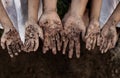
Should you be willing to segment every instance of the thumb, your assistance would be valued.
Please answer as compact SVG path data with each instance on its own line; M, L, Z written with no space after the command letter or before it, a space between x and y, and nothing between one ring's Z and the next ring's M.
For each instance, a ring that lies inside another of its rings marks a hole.
M43 35L43 31L41 27L38 27L38 29L39 37L43 40L44 39Z
M3 37L1 37L1 45L2 49L5 49L6 39Z
M85 41L85 37L86 31L84 28L82 31L82 37L83 41Z

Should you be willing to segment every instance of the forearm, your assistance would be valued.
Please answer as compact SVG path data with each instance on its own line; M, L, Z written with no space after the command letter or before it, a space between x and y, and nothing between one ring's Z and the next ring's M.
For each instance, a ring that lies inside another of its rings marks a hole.
M72 0L70 11L72 13L76 15L83 16L84 12L85 12L86 6L88 2L88 0Z
M44 12L53 11L57 11L57 0L44 0Z
M28 20L31 19L35 20L37 23L38 19L38 13L40 0L28 0Z
M91 20L99 20L101 8L102 4L102 0L92 0L91 8L90 19Z
M109 21L105 24L112 26L116 26L120 21L120 3L119 3L115 10L108 20Z
M0 21L4 29L7 29L13 27L12 23L9 18L6 12L5 11L5 10L2 4L1 0L0 1Z

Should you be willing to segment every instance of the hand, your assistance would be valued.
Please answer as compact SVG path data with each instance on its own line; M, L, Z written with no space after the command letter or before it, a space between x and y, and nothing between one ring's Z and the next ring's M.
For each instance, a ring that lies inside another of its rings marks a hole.
M115 26L109 26L111 25L107 26L109 25L105 25L102 30L101 33L101 39L100 43L101 41L100 49L102 53L105 53L110 49L114 48L118 39L118 36L117 31Z
M18 33L15 28L7 28L9 29L4 29L3 36L2 34L1 41L1 45L4 50L7 46L7 48L8 52L11 58L13 58L13 57L18 55L18 52L21 52L21 48L23 45L21 39L20 41L20 37Z
M37 24L34 20L30 19L32 20L28 20L27 24L26 22L25 36L25 41L23 50L27 52L36 51L38 49L39 45L39 36L43 41L43 33L42 28L38 27L40 26L38 25Z
M73 54L74 49L73 51L74 47L76 51L76 57L79 58L80 56L80 33L82 33L82 37L84 37L86 28L85 27L82 17L76 16L73 15L73 16L69 14L66 14L63 20L64 31L63 29L62 34L63 39L62 37L62 39L64 43L63 50L63 54L65 54L67 45L68 45L68 41L69 43L69 52L68 57L71 58L72 58Z
M49 11L51 12L44 12L41 17L39 23L42 28L43 28L44 36L43 52L44 53L45 53L50 49L51 49L53 54L56 54L57 50L56 47L56 43L57 41L57 46L59 51L61 47L60 36L59 32L60 32L62 28L62 24L60 19L57 13L53 11Z
M99 43L100 37L100 30L99 21L93 20L95 21L91 21L88 27L86 37L85 35L86 44L86 48L89 50L94 49L97 42L98 47L100 45L100 41Z

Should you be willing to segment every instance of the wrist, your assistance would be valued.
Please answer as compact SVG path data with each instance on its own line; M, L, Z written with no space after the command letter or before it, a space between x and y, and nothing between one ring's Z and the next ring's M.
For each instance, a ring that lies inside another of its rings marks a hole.
M13 27L7 27L3 29L5 30L3 31L8 31L16 29Z
M99 21L99 18L97 17L90 17L90 21Z
M104 25L110 26L114 26L115 28L118 23L115 19L109 19L107 23Z
M8 30L14 28L12 25L4 23L2 23L2 25L4 29L4 30Z
M44 8L44 12L43 10L44 13L51 12L57 12L57 9L56 8L52 9Z
M82 11L75 9L71 8L69 11L71 15L78 16L82 17L84 13Z
M78 18L82 18L84 16L78 12L72 11L70 9L69 14L71 16L73 16Z
M99 20L95 19L91 19L93 20L90 20L90 25L88 26L92 26L93 25L97 27L100 27Z

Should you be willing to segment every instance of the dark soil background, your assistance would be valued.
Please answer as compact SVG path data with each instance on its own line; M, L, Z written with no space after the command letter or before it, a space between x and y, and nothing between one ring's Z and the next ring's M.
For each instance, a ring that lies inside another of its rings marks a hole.
M12 59L9 56L6 50L2 50L0 47L0 78L120 78L120 62L119 58L120 52L120 39L119 41L119 45L113 50L112 50L105 54L101 54L97 48L96 49L92 51L88 51L85 49L83 48L86 46L82 45L81 56L81 58L80 59L76 59L75 56L71 59L68 59L67 55L62 55L60 51L57 55L53 55L49 50L47 54L42 54L41 48L41 46L37 52L26 53L24 52L20 53L19 56L16 57ZM114 52L114 57L113 55Z
M72 59L68 59L67 55L62 55L61 51L60 53L59 51L57 55L53 55L49 50L46 55L42 53L42 45L40 45L39 49L35 52L28 53L22 52L16 57L12 59L9 56L7 52L7 50L2 50L0 46L0 78L120 78L120 39L119 39L115 49L112 50L105 54L101 54L97 46L93 51L89 51L87 49L86 51L84 42L81 42L81 57L78 59L77 60L74 54L74 57ZM67 11L69 2L68 0L59 0L58 4L59 14L61 17L61 19L66 11ZM62 8L65 8L63 12ZM40 44L42 43L41 41ZM25 0L21 0L23 1Z

